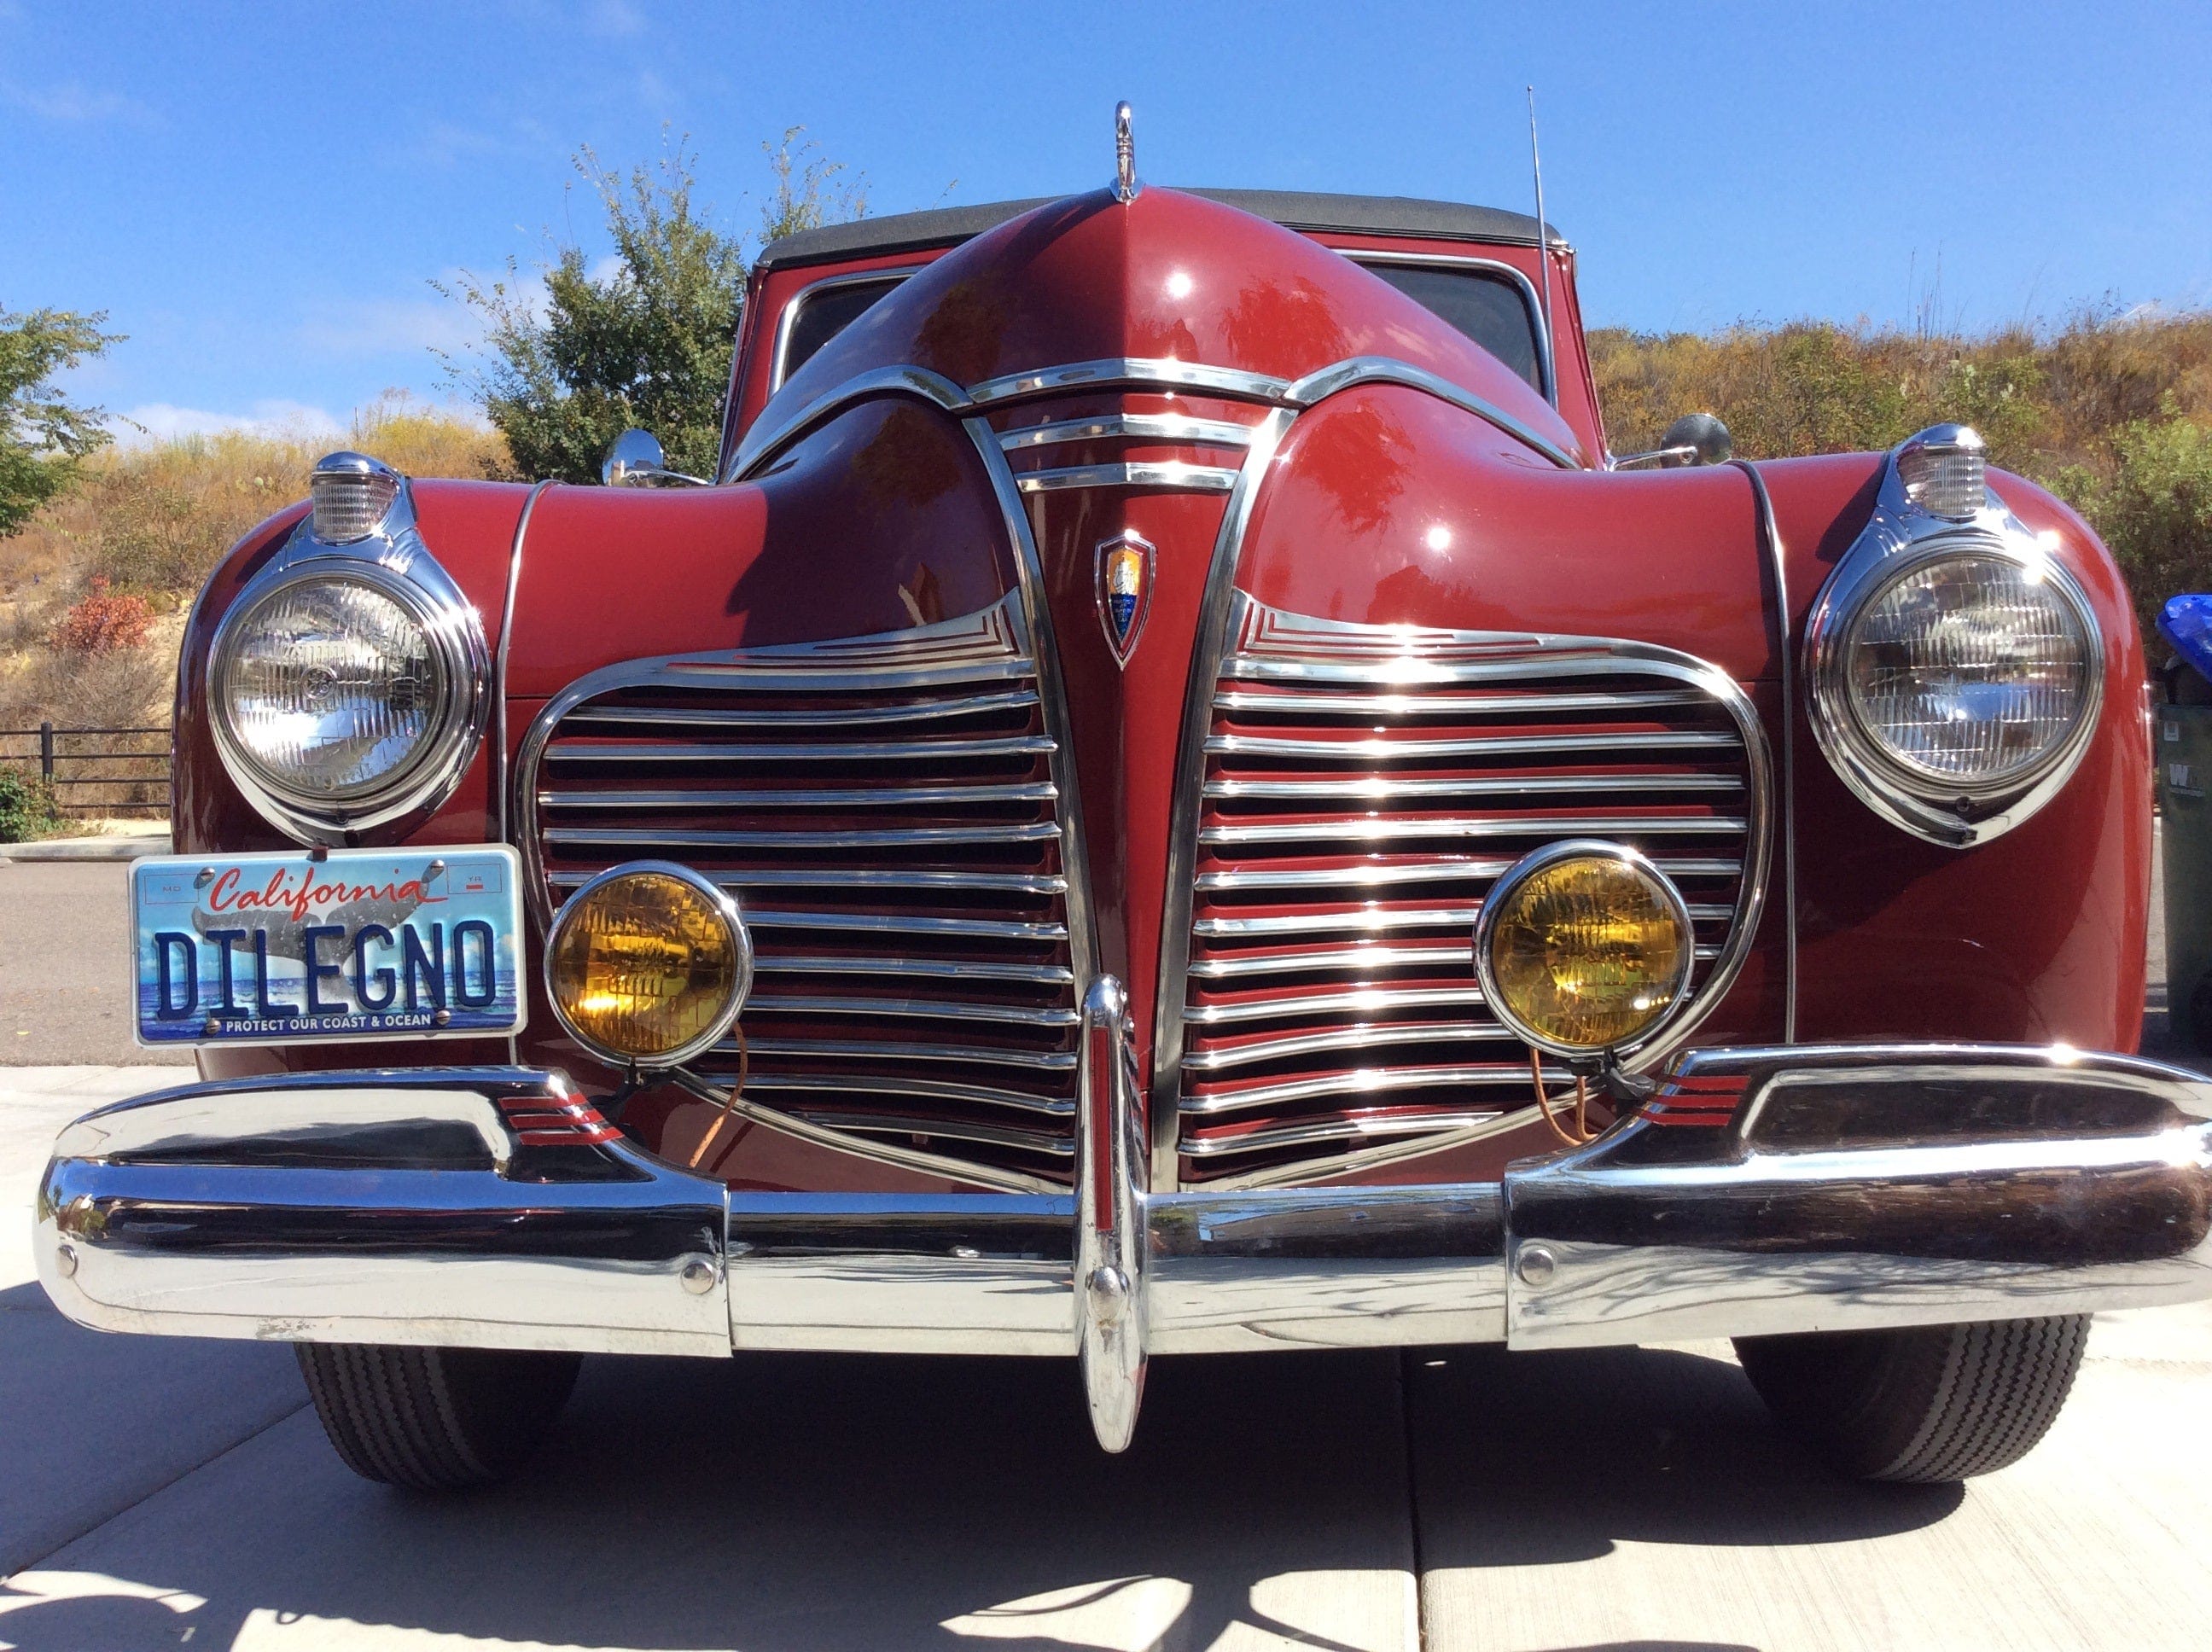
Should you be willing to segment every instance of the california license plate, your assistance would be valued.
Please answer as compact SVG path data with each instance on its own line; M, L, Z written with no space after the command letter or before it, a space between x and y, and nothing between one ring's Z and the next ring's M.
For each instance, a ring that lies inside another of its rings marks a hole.
M423 851L334 850L320 859L301 852L151 858L135 862L131 876L137 1041L143 1045L301 1043L371 1038L507 1036L524 1025L519 858L510 847L486 846Z

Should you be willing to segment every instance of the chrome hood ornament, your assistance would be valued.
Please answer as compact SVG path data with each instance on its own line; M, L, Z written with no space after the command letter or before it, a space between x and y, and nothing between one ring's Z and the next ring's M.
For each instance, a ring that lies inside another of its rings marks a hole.
M1135 200L1142 187L1135 174L1133 155L1133 114L1131 105L1126 100L1117 102L1115 113L1116 162L1116 174L1113 187L1116 199L1124 203Z

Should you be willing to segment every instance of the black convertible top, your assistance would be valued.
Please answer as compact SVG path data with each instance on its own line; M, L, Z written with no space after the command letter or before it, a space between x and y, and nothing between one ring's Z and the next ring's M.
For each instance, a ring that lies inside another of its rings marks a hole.
M1241 190L1193 189L1186 191L1268 219L1288 228L1468 240L1527 246L1539 243L1535 217L1507 210L1419 198ZM754 267L763 270L861 256L893 253L955 245L1048 202L1049 197L1008 202L954 207L853 221L783 236L763 250ZM1556 245L1559 232L1549 226Z

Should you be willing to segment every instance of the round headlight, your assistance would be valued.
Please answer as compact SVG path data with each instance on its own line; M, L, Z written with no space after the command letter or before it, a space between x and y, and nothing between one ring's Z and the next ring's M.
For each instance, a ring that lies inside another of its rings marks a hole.
M1911 788L1938 796L1976 795L2019 784L2058 756L2078 726L2088 701L2095 658L2087 616L2052 568L2001 555L1966 553L1911 563L1874 588L1846 627L1840 664L1850 719Z
M1674 884L1645 858L1624 846L1574 840L1552 845L1525 857L1501 875L1483 902L1475 934L1474 957L1486 1002L1504 1026L1541 1050L1567 1057L1591 1055L1639 1042L1656 1029L1686 999L1694 958L1694 937L1687 908Z
M732 897L688 869L671 864L642 861L604 872L579 889L555 917L550 930L544 969L549 995L559 1022L584 1047L619 1066L672 1066L711 1048L733 1023L750 988L753 964L750 942Z
M428 616L393 584L342 574L303 578L281 584L228 622L217 651L214 687L219 726L230 752L271 793L305 807L343 804L383 793L398 783L434 749L453 714L453 664L436 642Z

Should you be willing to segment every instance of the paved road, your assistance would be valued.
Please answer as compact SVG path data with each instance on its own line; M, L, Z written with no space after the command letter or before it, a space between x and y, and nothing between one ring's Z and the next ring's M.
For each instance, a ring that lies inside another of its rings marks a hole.
M191 1066L190 1053L140 1051L132 1042L128 975L131 943L126 902L128 864L118 862L20 862L0 863L0 1066L155 1063Z
M1133 1451L1109 1460L1091 1446L1072 1369L1060 1362L774 1357L695 1362L592 1359L553 1445L514 1486L462 1499L415 1498L356 1481L327 1450L286 1350L258 1345L103 1337L67 1325L30 1280L27 1206L53 1130L86 1107L175 1077L163 1070L18 1066L0 1077L0 1645L36 1649L527 1645L879 1652L989 1641L1020 1648L1588 1649L2198 1648L2212 1612L2212 1433L2202 1423L2212 1365L2212 1305L2100 1320L2075 1396L2052 1436L2022 1465L1964 1488L1865 1488L1828 1479L1776 1435L1723 1344L1530 1355L1478 1349L1158 1361ZM0 884L0 923L14 918L27 885Z

